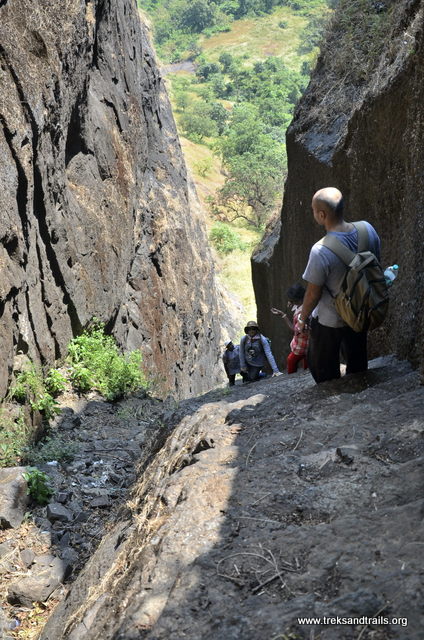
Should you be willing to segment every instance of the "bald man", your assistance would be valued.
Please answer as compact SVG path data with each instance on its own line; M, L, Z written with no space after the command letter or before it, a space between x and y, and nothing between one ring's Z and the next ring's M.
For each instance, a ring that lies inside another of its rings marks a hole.
M311 373L317 383L340 377L340 351L346 360L346 373L354 373L365 371L368 365L367 354L367 331L356 333L345 324L336 311L333 300L340 288L346 269L344 263L328 248L316 242L312 247L307 265L303 277L308 283L302 309L302 313L299 319L300 326L310 331L308 358ZM327 234L332 234L352 251L357 252L358 246L358 233L353 224L344 220L342 193L336 188L328 187L315 192L312 201L312 208L314 219L319 225L324 227ZM380 260L380 240L374 228L366 221L369 240L369 249ZM304 325L311 315L310 326Z

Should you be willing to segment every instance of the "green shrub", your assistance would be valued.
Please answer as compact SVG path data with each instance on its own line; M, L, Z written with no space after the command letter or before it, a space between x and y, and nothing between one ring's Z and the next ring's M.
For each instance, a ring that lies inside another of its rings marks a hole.
M209 175L213 168L213 162L212 158L208 157L205 157L194 164L194 167L198 175L202 177L206 177Z
M28 494L37 504L46 505L49 501L53 494L53 491L48 483L48 477L46 474L35 467L30 467L22 474L28 485Z
M141 388L148 388L148 383L141 369L142 355L138 350L125 355L120 354L114 339L104 334L104 326L95 320L91 328L87 329L82 335L72 340L68 348L71 380L75 388L80 391L98 390L106 399L112 401L122 397L126 394Z
M0 410L0 467L14 466L20 463L23 456L23 452L29 441L31 436L30 429L25 423L23 410L21 409L16 416L10 416L3 407Z
M209 236L211 241L219 253L226 254L238 249L244 250L246 245L241 241L239 235L227 224L218 222L213 225Z
M45 387L47 391L52 397L56 397L65 390L67 381L65 376L57 369L52 368L54 369L50 369L44 381Z
M33 410L37 410L41 412L48 421L60 411L54 398L47 390L43 380L42 374L36 369L35 365L31 363L22 371L17 374L15 382L10 391L9 396L21 403L27 402Z

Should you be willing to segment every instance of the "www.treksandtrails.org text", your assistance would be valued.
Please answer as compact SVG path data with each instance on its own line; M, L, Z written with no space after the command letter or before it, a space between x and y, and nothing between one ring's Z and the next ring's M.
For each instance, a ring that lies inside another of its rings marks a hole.
M368 617L364 616L360 617L331 617L323 616L325 617L313 618L308 618L306 617L297 619L299 625L370 625L376 626L385 625L394 625L406 627L408 624L408 618L400 618L392 617L392 618L380 616L376 617Z

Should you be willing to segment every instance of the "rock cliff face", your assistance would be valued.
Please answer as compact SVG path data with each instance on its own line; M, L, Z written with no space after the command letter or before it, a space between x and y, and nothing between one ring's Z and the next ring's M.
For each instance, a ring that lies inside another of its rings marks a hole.
M167 96L134 0L66 0L34 3L29 0L0 0L0 125L0 207L1 211L0 244L1 277L0 288L0 393L4 395L15 353L21 351L45 364L63 355L69 340L95 316L103 320L124 348L142 348L146 367L153 372L164 387L185 395L209 388L215 379L220 328L212 262L207 246L203 221L183 159Z
M404 0L400 2L362 3L368 9L350 17L350 3L342 2L310 84L298 107L287 137L289 167L281 218L281 229L266 239L253 259L253 276L261 328L272 338L273 346L281 358L288 350L288 335L280 320L269 313L270 306L284 305L287 286L301 279L311 245L324 234L313 221L310 204L313 193L323 186L338 186L347 198L347 220L367 219L377 228L382 240L382 265L400 264L399 276L391 292L391 310L384 327L370 335L370 353L396 352L416 363L423 360L424 333L422 320L424 295L423 252L424 228L424 42L423 21L424 3L419 0ZM352 34L364 38L362 53L353 47Z

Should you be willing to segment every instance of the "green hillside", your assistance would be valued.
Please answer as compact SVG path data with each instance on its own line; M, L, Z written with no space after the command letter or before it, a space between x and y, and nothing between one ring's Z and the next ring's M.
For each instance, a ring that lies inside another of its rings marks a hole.
M285 131L292 118L294 108L309 80L309 75L317 57L319 40L335 0L166 0L146 0L138 3L152 22L156 49L162 61L187 164L191 171L200 197L208 212L211 240L218 253L217 260L224 283L243 303L245 317L254 318L256 314L250 271L250 257L253 246L259 241L268 220L280 208L286 169Z

